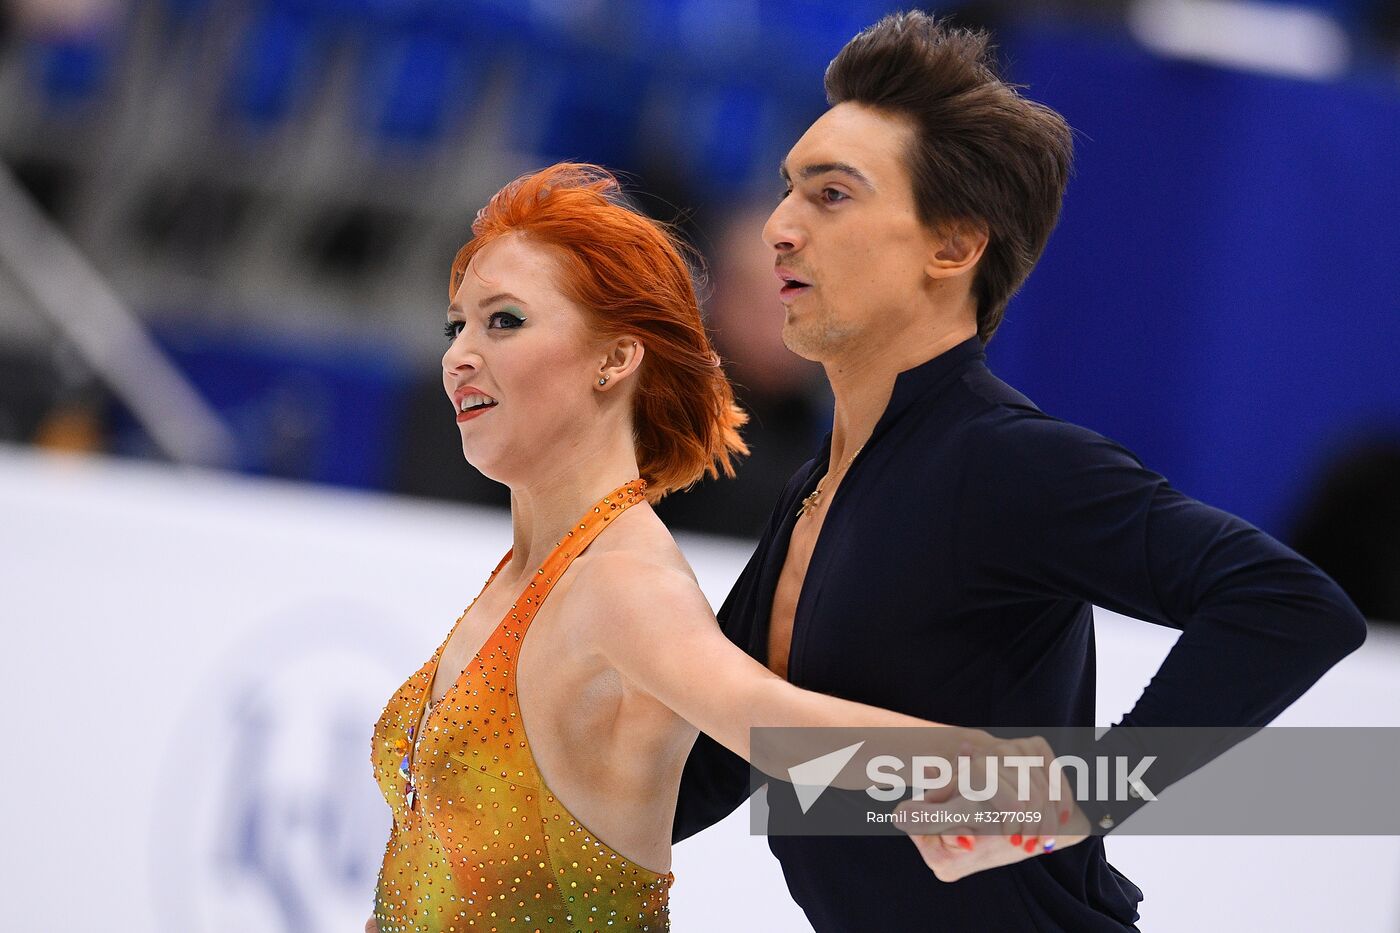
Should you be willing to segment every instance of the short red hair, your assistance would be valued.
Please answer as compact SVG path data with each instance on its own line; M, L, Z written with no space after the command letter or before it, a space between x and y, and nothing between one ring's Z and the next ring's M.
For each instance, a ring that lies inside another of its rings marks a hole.
M634 335L644 346L633 415L639 472L648 484L648 500L655 502L676 489L686 489L705 475L734 477L733 456L749 453L738 430L749 418L735 403L732 388L702 322L695 287L684 257L687 248L663 225L621 204L619 181L605 169L592 164L562 163L520 177L503 187L478 214L472 227L474 237L461 248L452 263L449 296L454 296L474 255L491 241L515 232L556 249L563 274L561 289L587 313L591 330L605 339Z

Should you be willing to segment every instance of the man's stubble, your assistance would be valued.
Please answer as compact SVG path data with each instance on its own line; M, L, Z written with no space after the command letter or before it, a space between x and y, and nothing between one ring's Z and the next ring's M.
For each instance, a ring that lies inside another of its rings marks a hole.
M795 354L809 360L823 362L835 356L857 336L856 328L841 322L823 304L806 310L796 321L790 310L786 310L782 335L784 345Z

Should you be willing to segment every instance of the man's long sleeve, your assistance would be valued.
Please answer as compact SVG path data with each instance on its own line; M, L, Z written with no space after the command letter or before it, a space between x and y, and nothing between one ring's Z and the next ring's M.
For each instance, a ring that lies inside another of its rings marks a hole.
M1016 412L981 433L968 465L959 533L967 536L962 570L970 587L988 587L1026 599L1060 598L1085 602L1182 630L1181 636L1121 726L1264 726L1301 695L1328 669L1364 641L1365 618L1335 583L1308 561L1244 520L1183 495L1121 447L1091 431L1035 413Z

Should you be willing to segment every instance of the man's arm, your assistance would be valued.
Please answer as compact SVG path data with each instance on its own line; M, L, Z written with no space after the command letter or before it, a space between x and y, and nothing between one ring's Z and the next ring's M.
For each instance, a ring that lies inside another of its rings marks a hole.
M1121 726L1263 726L1304 693L1325 671L1365 641L1366 622L1342 590L1315 566L1246 521L1183 495L1121 447L1091 431L1035 413L1006 413L971 442L959 536L965 536L962 571L969 585L987 585L1034 599L1063 597L1179 628L1183 633ZM1224 751L1217 747L1209 757L1194 759L1187 769L1165 775L1169 784ZM1132 807L1116 809L1119 822Z
M699 733L684 769L673 827L672 844L679 842L721 821L731 813L747 798L750 774L748 763L703 733Z

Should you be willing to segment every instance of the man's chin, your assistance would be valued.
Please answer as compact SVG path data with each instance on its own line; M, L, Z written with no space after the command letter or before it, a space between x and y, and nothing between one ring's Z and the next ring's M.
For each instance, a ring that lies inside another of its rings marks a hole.
M786 348L803 359L815 362L822 362L828 354L828 343L820 333L813 333L814 329L806 324L800 325L793 323L790 313L785 321L782 333L782 340Z

